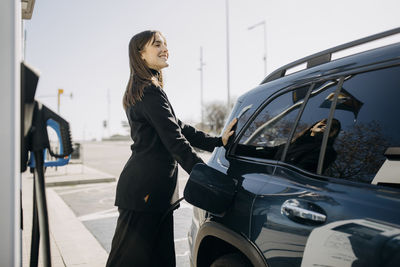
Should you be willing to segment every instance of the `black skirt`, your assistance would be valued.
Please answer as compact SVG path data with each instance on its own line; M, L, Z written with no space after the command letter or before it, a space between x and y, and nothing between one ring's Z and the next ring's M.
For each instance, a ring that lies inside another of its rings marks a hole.
M119 217L117 223L116 230L112 242L111 250L106 267L136 267L159 266L172 267L176 266L175 255L173 225L173 212L170 212L165 218L163 213L141 212L123 209L119 209Z

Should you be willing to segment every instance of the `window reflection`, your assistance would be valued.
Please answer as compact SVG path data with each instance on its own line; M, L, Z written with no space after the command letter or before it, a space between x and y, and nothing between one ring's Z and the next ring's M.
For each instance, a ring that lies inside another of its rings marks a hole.
M370 183L386 159L383 152L389 147L393 147L400 146L400 125L398 122L398 114L400 114L400 106L399 102L400 96L400 66L390 68L359 74L344 82L341 92L343 96L338 103L335 112L335 117L341 120L343 127L334 145L338 155L335 161L324 173L325 175L357 181Z
M260 112L243 134L236 149L236 154L241 155L271 159L276 159L277 154L286 143L292 128L293 128L296 117L299 110L304 101L304 97L310 85L307 85L279 96L273 100Z
M339 80L332 80L317 84L312 91L296 128L285 155L284 150L299 110L303 103L309 86L305 86L288 92L277 97L268 104L256 117L242 136L236 148L235 154L269 159L280 160L284 155L284 161L307 171L317 173L318 165L322 163L322 175L361 182L370 183L385 161L384 152L389 147L400 147L400 125L398 118L400 111L400 66L394 67L347 76L339 92L332 122L327 121ZM323 135L329 129L327 146L321 162L319 162Z
M298 134L292 141L287 152L285 160L287 162L295 165L305 170L312 172L316 172L317 170L323 135L326 130L327 124L327 119L323 119L316 122ZM335 140L339 133L341 128L341 123L335 117L332 121L328 138L327 146L325 152L324 164L323 171L334 162L337 156L337 153L333 147Z
M337 87L337 80L325 82L321 87L316 87L312 92L297 126L285 157L284 161L309 172L317 172L319 157L321 151L322 139L327 126L327 120L331 103L331 101L325 101L333 95ZM328 168L331 163L335 161L337 153L333 147L335 140L341 129L341 122L337 119L333 119L331 125L327 147L324 160L323 169Z

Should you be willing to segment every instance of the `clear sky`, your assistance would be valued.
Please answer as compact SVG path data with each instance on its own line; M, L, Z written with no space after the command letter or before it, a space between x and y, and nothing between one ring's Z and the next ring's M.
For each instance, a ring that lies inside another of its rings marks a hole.
M36 0L32 20L25 21L26 37L26 62L41 72L36 98L52 109L57 110L57 88L65 89L61 98L60 113L71 125L74 140L100 138L109 134L124 133L121 123L126 117L121 102L129 75L128 54L128 44L131 37L138 32L149 29L160 30L167 39L170 55L169 66L165 71L165 89L178 117L185 121L196 122L200 121L200 47L203 46L204 73L204 102L219 101L227 102L226 0L120 0L116 1L102 0ZM232 97L237 97L255 87L265 77L263 60L264 48L263 27L257 27L249 31L248 27L265 20L267 24L267 73L294 60L343 43L400 26L400 0L338 0L334 1L316 0L229 0L230 68L230 89ZM102 122L110 117L110 130L104 130Z

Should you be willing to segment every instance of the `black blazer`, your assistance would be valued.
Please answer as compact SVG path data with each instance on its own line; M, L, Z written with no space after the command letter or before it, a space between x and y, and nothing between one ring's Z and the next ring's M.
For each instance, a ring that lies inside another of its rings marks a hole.
M129 107L126 112L131 129L131 136L134 143L131 147L132 153L119 178L116 193L115 205L120 208L141 211L165 211L170 205L170 201L177 184L177 161L186 172L190 173L194 165L203 161L196 154L191 146L212 152L216 146L222 146L222 137L213 137L190 126L183 123L177 119L165 92L159 87L151 85L145 88L142 100Z

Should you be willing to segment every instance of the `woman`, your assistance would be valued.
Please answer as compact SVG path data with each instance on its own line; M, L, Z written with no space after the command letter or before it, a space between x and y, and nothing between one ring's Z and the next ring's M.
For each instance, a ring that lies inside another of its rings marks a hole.
M129 44L130 77L123 100L123 105L127 115L131 129L131 136L134 143L131 147L132 153L121 174L117 185L115 205L119 207L119 216L108 261L106 266L175 266L175 256L173 232L173 216L171 212L164 216L171 205L178 197L177 184L177 162L189 174L194 165L203 161L193 151L193 146L204 150L211 151L218 146L226 145L229 138L233 133L232 128L236 121L232 121L221 137L212 137L190 126L183 123L176 117L172 107L163 89L163 78L161 70L168 66L167 60L169 55L165 39L159 31L145 31L133 36Z
M317 172L317 169L323 136L327 125L327 119L323 119L318 121L300 133L292 142L286 155L286 162L293 164L305 170L312 172ZM333 118L332 121L324 157L322 173L335 161L337 154L333 147L334 141L339 134L341 129L341 125L338 119Z

